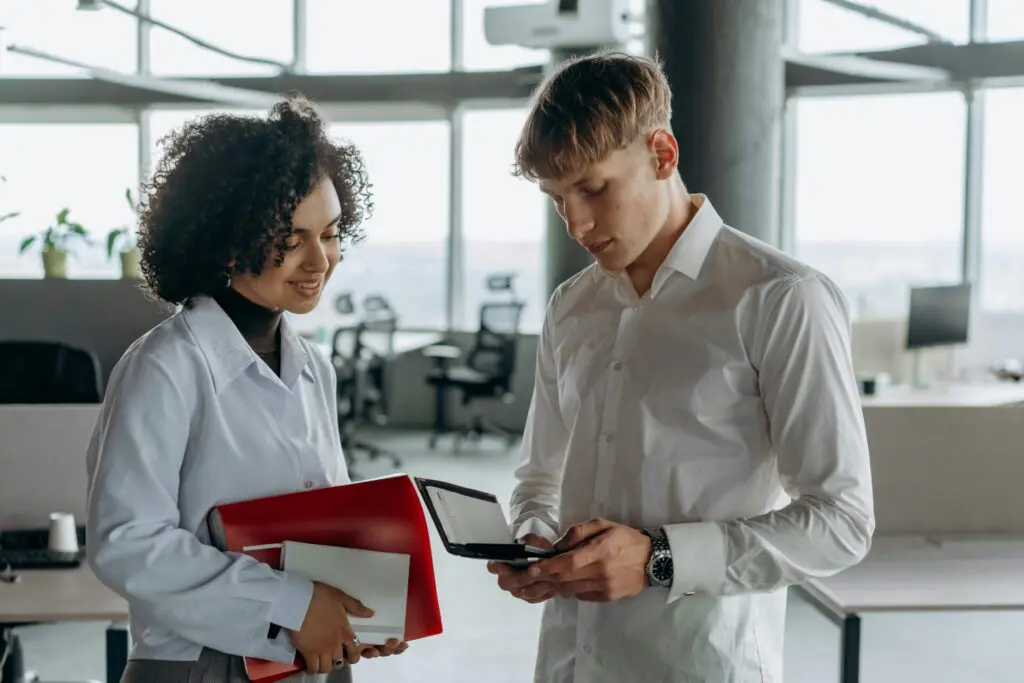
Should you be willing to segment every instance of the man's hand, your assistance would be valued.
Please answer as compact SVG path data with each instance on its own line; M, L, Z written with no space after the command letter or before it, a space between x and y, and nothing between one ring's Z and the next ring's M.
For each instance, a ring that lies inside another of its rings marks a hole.
M314 582L312 597L300 630L291 632L290 637L293 645L302 656L308 674L329 673L334 670L334 660L343 658L350 663L358 662L361 653L361 648L350 646L355 636L348 619L349 614L361 617L371 617L375 613L356 599L333 587L319 582Z
M554 546L555 550L566 551L559 556L537 562L525 572L524 582L548 583L557 585L561 595L586 601L609 602L633 596L643 591L647 585L646 567L652 552L651 540L642 532L630 527L599 519L572 527Z
M499 587L517 597L531 604L537 604L545 601L559 594L558 587L547 581L538 582L528 577L527 573L523 569L512 567L505 563L499 562L489 562L487 566L490 572L497 575ZM535 534L528 534L519 540L523 544L547 550L553 549L553 544L547 539Z

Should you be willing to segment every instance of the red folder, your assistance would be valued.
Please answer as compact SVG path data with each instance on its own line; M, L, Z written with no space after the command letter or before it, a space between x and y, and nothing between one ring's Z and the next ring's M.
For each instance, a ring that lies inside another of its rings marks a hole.
M247 547L277 544L286 540L384 552L408 554L410 559L405 636L407 642L439 634L443 631L436 589L430 541L423 507L414 483L408 475L394 475L376 479L216 506L210 516L210 529L214 542L225 550L244 553L275 567L280 567L280 548L242 550ZM272 683L304 669L297 656L295 664L287 664L246 657L246 670L250 680Z

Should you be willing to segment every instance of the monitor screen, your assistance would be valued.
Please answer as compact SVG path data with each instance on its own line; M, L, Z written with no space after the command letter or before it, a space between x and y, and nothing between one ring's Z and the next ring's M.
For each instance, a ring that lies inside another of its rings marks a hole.
M971 284L912 288L911 293L906 348L912 349L936 346L964 344L968 341L970 318Z

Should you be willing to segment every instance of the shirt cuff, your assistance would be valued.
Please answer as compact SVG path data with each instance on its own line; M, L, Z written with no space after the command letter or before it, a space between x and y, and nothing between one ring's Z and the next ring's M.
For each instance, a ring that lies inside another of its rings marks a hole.
M313 588L312 581L298 574L283 572L281 574L282 579L279 593L272 607L269 617L269 622L280 626L291 631L298 631L301 627L312 598Z
M726 552L726 536L721 526L714 522L691 523L664 525L664 529L672 552L674 575L667 602L672 602L680 598L697 592L718 594L725 581L727 557Z
M514 533L514 537L518 540L531 533L538 535L548 540L553 544L558 540L558 534L549 524L538 517L531 517L519 525L518 530Z

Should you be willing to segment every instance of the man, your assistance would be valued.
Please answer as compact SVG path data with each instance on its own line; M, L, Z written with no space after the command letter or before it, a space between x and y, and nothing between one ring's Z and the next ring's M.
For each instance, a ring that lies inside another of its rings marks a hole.
M536 94L516 148L517 170L551 196L570 233L597 261L558 287L550 300L539 343L536 380L511 507L516 538L566 552L520 571L492 562L500 586L526 602L545 602L535 680L546 683L678 682L695 683L781 683L786 587L811 577L828 576L858 562L869 548L874 525L868 451L850 354L848 309L838 288L819 272L723 224L707 197L689 193L677 171L678 145L670 130L670 89L659 64L646 59L608 53L571 60L549 75Z

